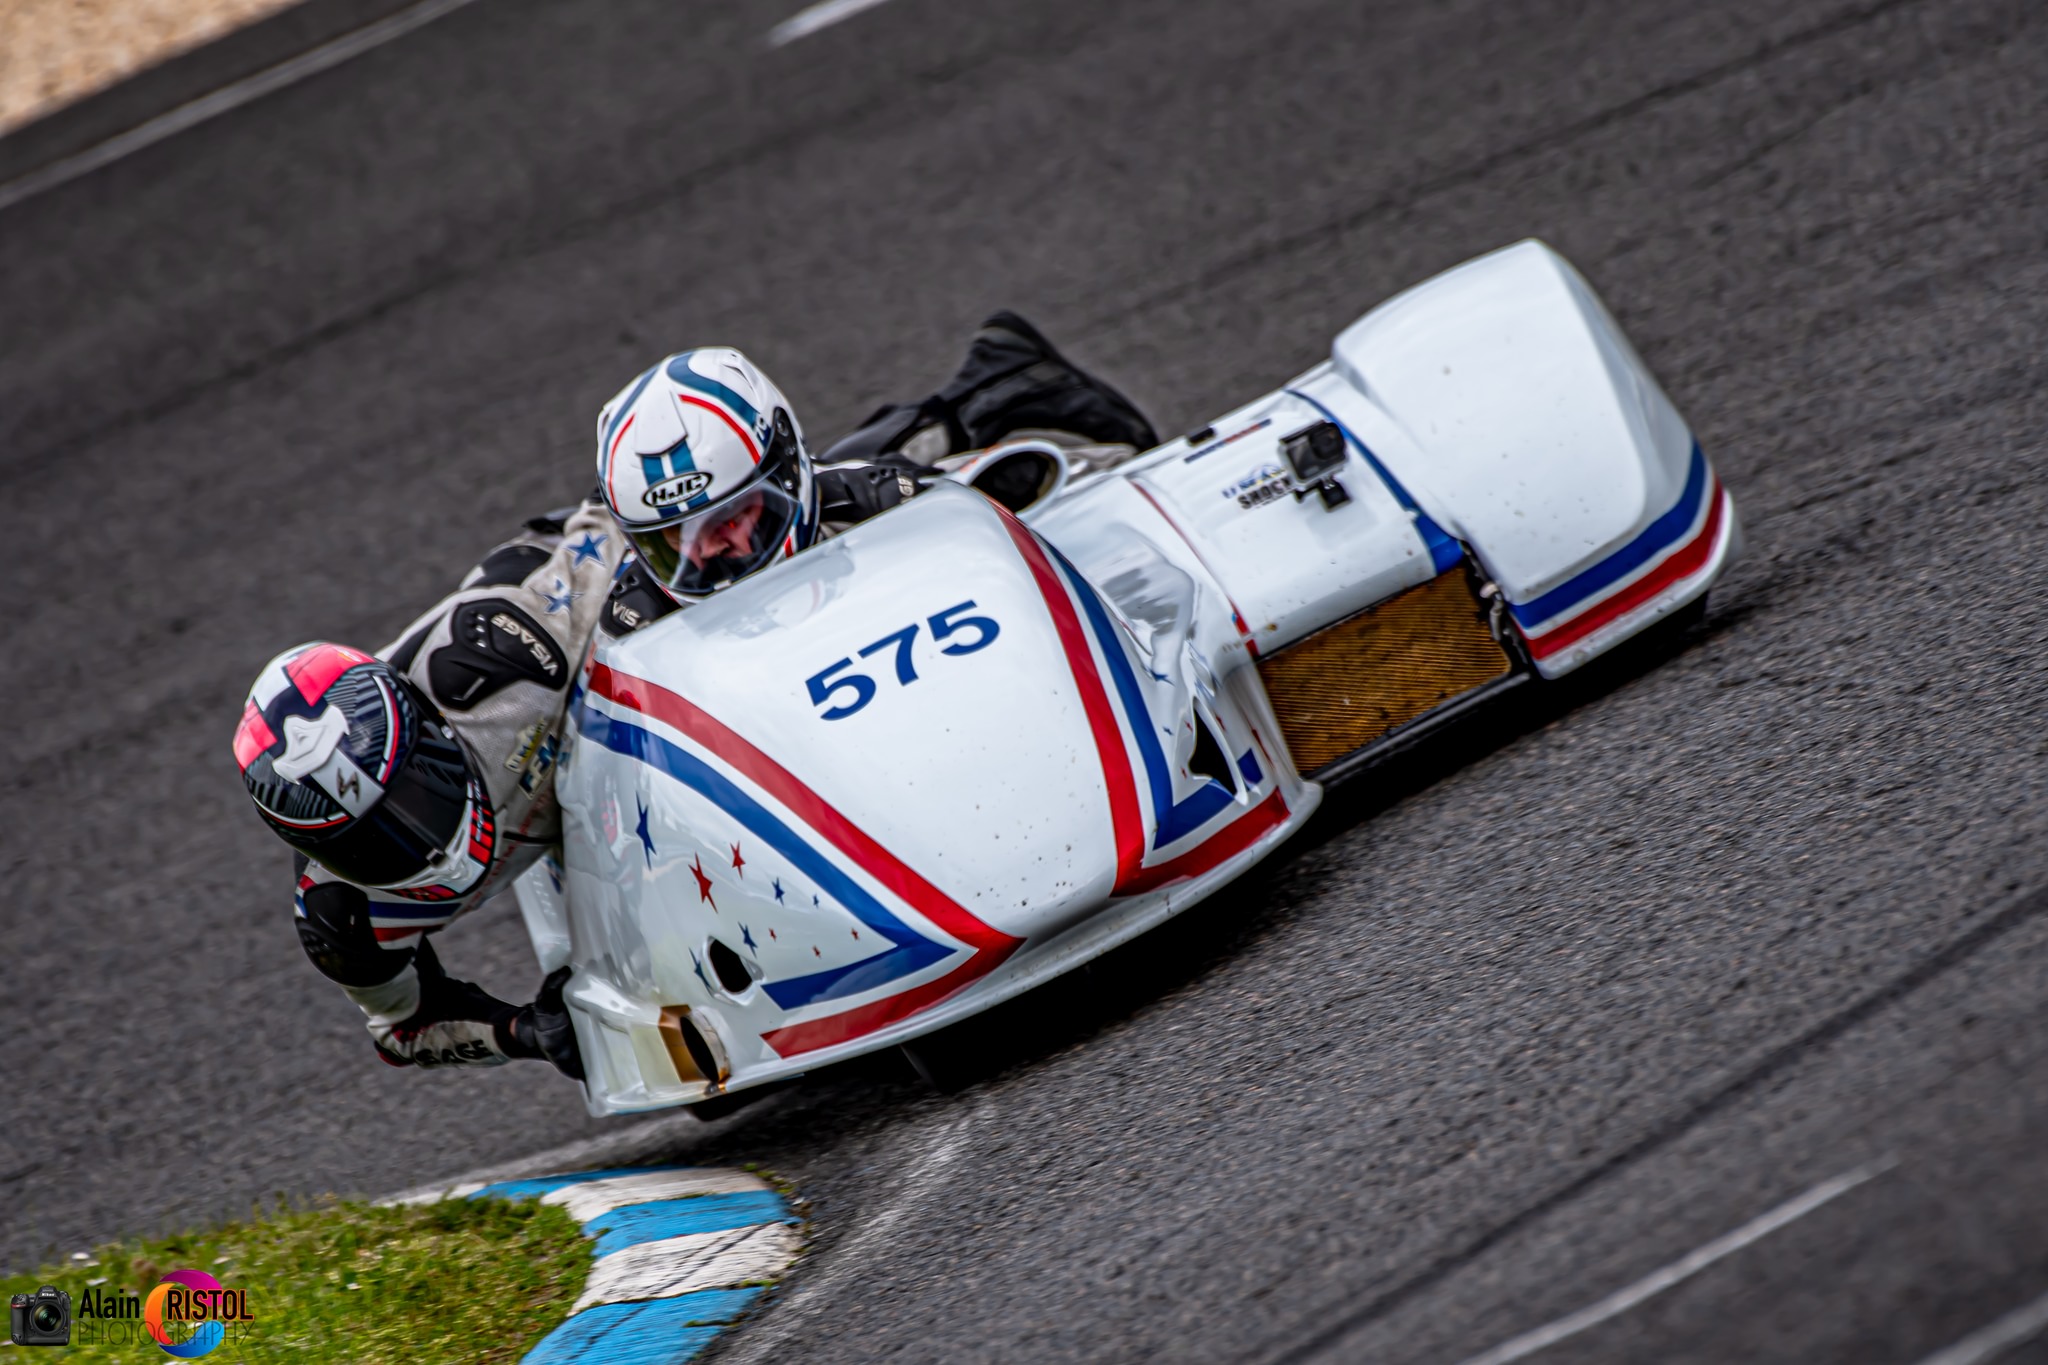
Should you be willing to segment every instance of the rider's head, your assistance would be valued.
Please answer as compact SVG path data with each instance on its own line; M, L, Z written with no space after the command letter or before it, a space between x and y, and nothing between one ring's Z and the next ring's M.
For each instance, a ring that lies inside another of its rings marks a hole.
M235 757L261 817L285 841L344 880L422 900L449 900L471 891L492 862L495 832L489 797L463 744L421 691L387 663L344 646L317 642L290 649L267 664L250 690L234 740Z
M597 475L604 497L652 578L679 601L700 598L808 546L817 530L816 499L808 454L788 402L774 383L737 350L704 348L673 355L639 377L602 408L597 426Z

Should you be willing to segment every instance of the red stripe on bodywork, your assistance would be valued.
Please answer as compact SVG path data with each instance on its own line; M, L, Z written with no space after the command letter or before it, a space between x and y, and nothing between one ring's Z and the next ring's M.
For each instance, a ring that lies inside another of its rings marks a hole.
M1531 653L1539 659L1552 655L1645 604L1677 582L1696 573L1706 565L1717 540L1723 513L1724 496L1716 477L1710 488L1710 510L1703 527L1691 542L1668 557L1662 564L1606 601L1550 631L1528 640Z
M886 999L833 1016L770 1031L762 1036L780 1056L788 1057L851 1041L946 999L984 974L976 959L956 968L945 976ZM1119 885L1117 895L1135 894L1198 877L1249 848L1256 840L1285 823L1289 810L1277 790L1202 846L1159 866L1143 869L1129 885Z
M397 928L375 927L373 933L378 942L391 942L421 933L423 929L419 927L407 927Z
M658 719L690 738L777 800L843 854L933 924L974 949L973 955L943 976L870 1004L764 1033L763 1038L780 1056L793 1056L857 1038L947 998L993 970L1021 944L1023 940L985 924L895 856L775 760L690 701L655 684L597 663L590 671L589 688L595 694Z
M599 663L591 672L590 691L618 704L643 712L678 730L773 797L876 880L944 932L990 957L974 974L982 974L1023 941L979 920L890 852L771 757L687 699L660 686Z
M268 725L261 712L252 701L245 702L245 710L234 737L234 752L240 770L245 772L254 761L278 743L277 737Z
M1243 852L1265 834L1283 824L1289 816L1289 810L1278 787L1268 796L1199 846L1164 863L1144 868L1128 883L1120 883L1114 893L1120 897L1145 893L1171 883L1194 879Z
M302 651L283 666L308 704L317 704L339 676L349 668L372 661L370 656L344 646L321 643Z
M978 954L944 976L873 1003L830 1016L769 1031L761 1036L780 1056L789 1057L851 1041L943 1001L980 978L1009 952L998 954Z
M676 394L677 402L696 406L713 413L738 435L748 450L755 464L759 463L762 457L761 449L751 433L722 408L708 401L686 395Z
M1139 874L1145 843L1142 816L1130 757L1075 607L1034 533L999 506L992 503L1026 564L1047 606L1066 656L1096 744L1109 799L1117 861L1116 884L1119 888Z

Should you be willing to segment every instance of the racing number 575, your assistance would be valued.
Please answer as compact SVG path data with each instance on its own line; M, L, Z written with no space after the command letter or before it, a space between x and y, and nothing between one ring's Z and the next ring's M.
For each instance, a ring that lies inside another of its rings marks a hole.
M813 704L825 708L820 718L830 721L846 718L860 711L874 699L878 686L868 674L845 671L854 667L851 655L839 660L805 680ZM998 623L986 615L965 615L978 605L970 599L925 618L933 640L941 643L940 654L956 656L975 653L991 644L1001 632ZM921 626L914 622L885 636L857 651L863 659L894 649L894 670L899 686L918 681L912 647ZM851 695L828 706L841 693Z

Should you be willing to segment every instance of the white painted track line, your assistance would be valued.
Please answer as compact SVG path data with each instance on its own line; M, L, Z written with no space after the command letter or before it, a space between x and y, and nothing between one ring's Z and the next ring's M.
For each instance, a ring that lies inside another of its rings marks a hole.
M886 2L886 0L821 0L774 27L766 37L770 46L779 47L833 25Z
M66 183L217 116L338 65L467 5L473 0L422 0L413 6L185 104L75 155L66 157L0 185L0 210Z
M1974 1365L1994 1358L2005 1351L2034 1337L2048 1327L2048 1294L2043 1296L2009 1313L1957 1343L1922 1360L1918 1365Z
M1624 1312L1647 1299L1670 1288L1729 1255L1800 1218L1891 1168L1896 1162L1888 1159L1856 1169L1831 1179L1579 1311L1514 1338L1465 1361L1461 1365L1508 1365Z

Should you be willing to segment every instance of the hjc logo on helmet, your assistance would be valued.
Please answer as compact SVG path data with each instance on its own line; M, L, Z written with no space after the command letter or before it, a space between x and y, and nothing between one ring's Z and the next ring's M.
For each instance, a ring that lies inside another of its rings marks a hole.
M666 508L685 501L706 489L712 481L712 475L702 471L692 471L654 483L643 491L641 498L646 505L656 508Z

